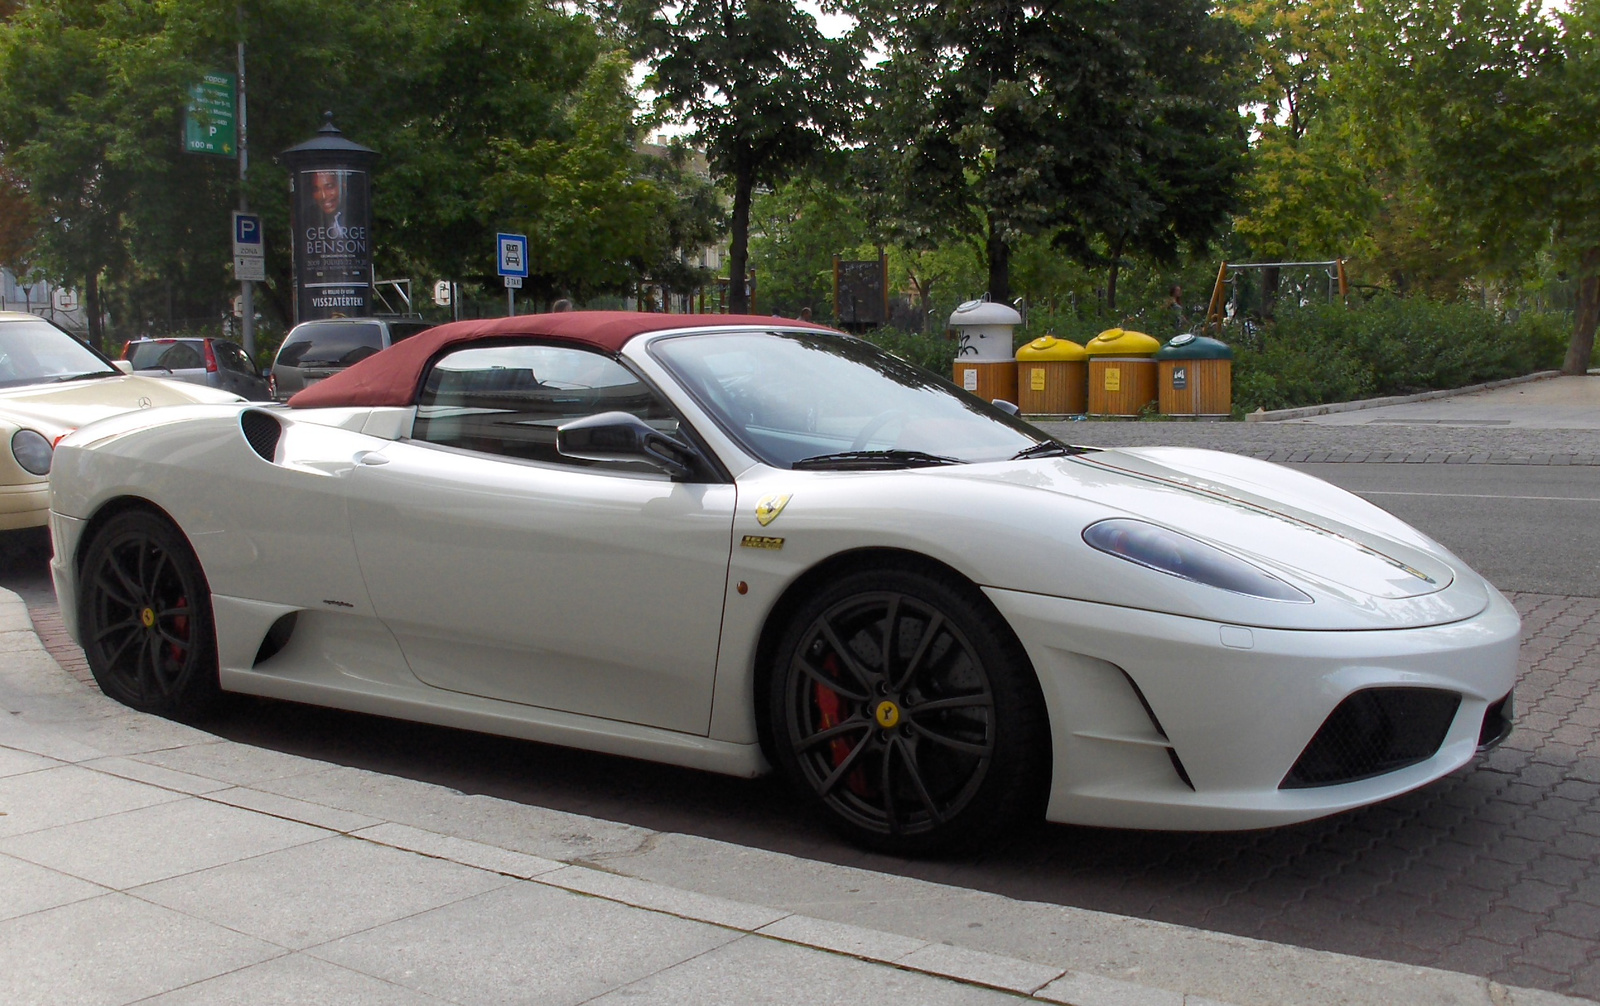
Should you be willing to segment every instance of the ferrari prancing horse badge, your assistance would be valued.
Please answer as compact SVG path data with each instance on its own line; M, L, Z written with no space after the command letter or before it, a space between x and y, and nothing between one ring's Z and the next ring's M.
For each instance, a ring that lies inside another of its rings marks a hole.
M781 513L792 497L792 494L771 494L761 498L758 502L756 509L756 517L760 525L764 527L770 525Z

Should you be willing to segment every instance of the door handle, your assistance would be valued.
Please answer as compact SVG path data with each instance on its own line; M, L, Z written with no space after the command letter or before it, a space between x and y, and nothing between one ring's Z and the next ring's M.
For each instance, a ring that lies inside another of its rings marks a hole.
M365 466L375 466L389 463L389 459L376 451L360 451L355 454L353 461L355 464Z

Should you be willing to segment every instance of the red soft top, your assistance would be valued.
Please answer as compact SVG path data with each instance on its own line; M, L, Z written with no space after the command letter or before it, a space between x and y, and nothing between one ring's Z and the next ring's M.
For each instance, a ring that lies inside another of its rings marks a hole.
M484 339L531 337L571 342L615 353L632 338L649 332L707 326L796 327L832 331L814 323L761 316L712 314L691 315L610 311L587 311L539 314L443 324L409 338L291 396L287 405L296 408L407 406L413 404L428 364L452 346Z

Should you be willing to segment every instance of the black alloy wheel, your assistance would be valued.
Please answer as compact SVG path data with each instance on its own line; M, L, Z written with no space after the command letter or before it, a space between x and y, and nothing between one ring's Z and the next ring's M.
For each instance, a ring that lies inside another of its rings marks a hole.
M980 595L919 571L890 569L854 573L821 592L798 612L782 644L769 686L769 734L781 767L847 837L870 847L901 853L918 853L971 844L1036 808L1048 775L1048 727L1043 702L1031 668L1010 630Z
M138 710L180 719L196 719L209 710L219 693L216 650L208 584L185 538L166 518L145 511L126 511L111 518L97 533L87 548L79 574L79 633L90 668L99 686L109 696Z

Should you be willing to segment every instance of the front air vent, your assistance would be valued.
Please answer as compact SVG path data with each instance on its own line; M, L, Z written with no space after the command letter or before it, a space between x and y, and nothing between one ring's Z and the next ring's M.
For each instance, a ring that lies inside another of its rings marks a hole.
M1283 789L1308 788L1346 783L1376 776L1427 760L1438 752L1453 722L1461 700L1458 693L1438 689L1399 687L1366 689L1351 694L1332 711L1279 786Z
M242 413L240 419L241 429L249 445L254 452L268 462L275 461L275 452L283 429L278 420L267 412L252 409Z
M1497 746L1509 736L1512 730L1514 719L1514 702L1512 692L1508 694L1488 707L1479 735L1479 751L1485 751Z
M1123 669L1124 678L1138 699L1152 726L1163 742L1173 768L1179 779L1193 792L1196 788L1175 748L1171 744L1170 739L1143 692L1131 676Z

